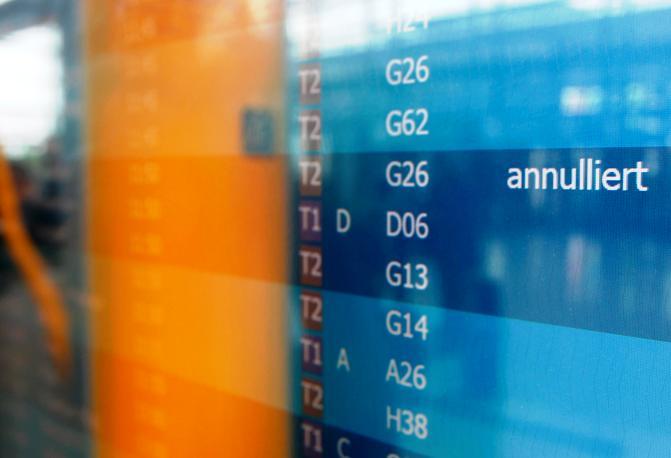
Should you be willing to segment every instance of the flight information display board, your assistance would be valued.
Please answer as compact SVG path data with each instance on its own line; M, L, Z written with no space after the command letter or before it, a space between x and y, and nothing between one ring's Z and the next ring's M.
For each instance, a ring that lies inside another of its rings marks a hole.
M669 203L669 85L667 11L643 11L576 2L494 2L490 7L462 2L289 1L287 16L287 148L291 155L294 226L293 355L296 445L299 456L380 457L451 456L663 456L669 448L668 363L671 351Z
M0 456L176 458L184 457L345 458L512 457L667 457L671 448L671 24L671 0L64 0L0 1Z

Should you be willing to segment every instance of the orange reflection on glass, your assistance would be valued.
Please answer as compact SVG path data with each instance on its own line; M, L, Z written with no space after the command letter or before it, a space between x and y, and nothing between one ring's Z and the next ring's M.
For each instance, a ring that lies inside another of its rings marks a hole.
M22 221L18 200L10 167L2 148L0 146L0 215L2 223L2 236L6 241L11 256L26 282L29 289L39 308L40 317L46 333L49 349L62 376L67 377L71 367L71 352L69 338L70 326L61 295L56 285L50 276L45 264L36 248L33 244Z

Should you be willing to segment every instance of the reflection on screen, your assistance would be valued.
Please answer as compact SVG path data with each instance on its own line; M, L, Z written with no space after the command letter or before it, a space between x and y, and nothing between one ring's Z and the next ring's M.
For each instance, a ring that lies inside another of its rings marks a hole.
M413 457L666 456L671 448L668 369L671 352L671 164L668 155L671 142L671 2L664 0L372 0L92 0L0 2L0 456L89 457Z

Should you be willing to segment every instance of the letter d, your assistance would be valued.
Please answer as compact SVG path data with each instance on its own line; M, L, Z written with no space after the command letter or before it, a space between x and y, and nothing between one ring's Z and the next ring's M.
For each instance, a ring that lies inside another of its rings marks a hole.
M351 216L347 209L337 209L337 232L343 234L349 231L351 226Z

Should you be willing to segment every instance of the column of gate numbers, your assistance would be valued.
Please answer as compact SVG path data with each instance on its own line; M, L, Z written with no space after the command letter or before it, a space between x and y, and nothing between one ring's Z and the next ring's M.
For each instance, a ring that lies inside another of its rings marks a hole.
M430 81L430 55L416 51L410 52L400 47L398 52L387 61L384 70L386 85L397 88L400 94L411 89L417 90ZM403 160L391 160L385 164L386 183L390 192L414 195L430 187L430 160ZM430 216L428 211L421 209L388 208L385 217L385 235L389 238L421 243L430 236ZM385 120L386 133L390 140L408 138L424 139L430 135L429 110L421 105L405 106L400 104L386 113ZM430 287L430 266L421 259L405 259L395 256L387 261L385 272L386 286L392 289L423 291ZM408 437L423 441L429 437L429 420L426 413L403 403L390 403L385 406L385 428L401 437ZM423 392L429 383L425 361L391 357L386 365L385 382L397 387L399 393ZM429 333L428 316L420 312L404 313L396 309L390 309L386 315L385 324L387 333L395 339L425 343ZM404 36L421 34L430 27L430 16L428 11L411 6L399 6L391 10L386 31L390 41Z

